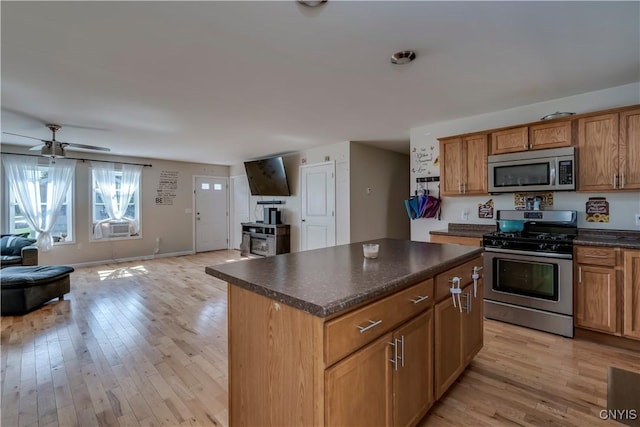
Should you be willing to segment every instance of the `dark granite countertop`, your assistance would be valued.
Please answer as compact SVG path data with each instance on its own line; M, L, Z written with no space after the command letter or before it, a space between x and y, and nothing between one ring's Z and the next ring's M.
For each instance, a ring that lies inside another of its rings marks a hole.
M440 235L457 236L464 237L481 238L484 234L496 231L496 225L478 224L463 224L451 223L446 230L431 230L429 234Z
M326 317L379 297L402 289L433 276L470 259L483 252L482 248L391 239L379 239L371 242L380 244L378 259L367 259L363 257L362 242L321 249L299 252L206 267L206 273L241 287L320 317Z
M578 235L573 241L575 245L612 247L617 247L633 249L640 249L640 231L624 230L587 229L578 229Z

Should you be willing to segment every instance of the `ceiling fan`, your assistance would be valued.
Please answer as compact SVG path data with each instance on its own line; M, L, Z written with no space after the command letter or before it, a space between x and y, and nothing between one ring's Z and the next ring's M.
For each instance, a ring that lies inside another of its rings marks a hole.
M41 155L49 157L65 157L66 154L65 149L66 147L89 150L93 150L109 152L112 151L108 148L96 146L65 142L56 140L56 132L60 130L62 126L55 124L46 124L46 126L52 133L52 137L50 140L46 140L34 137L12 133L4 132L3 133L16 136L39 140L43 143L30 148L30 151L40 151Z

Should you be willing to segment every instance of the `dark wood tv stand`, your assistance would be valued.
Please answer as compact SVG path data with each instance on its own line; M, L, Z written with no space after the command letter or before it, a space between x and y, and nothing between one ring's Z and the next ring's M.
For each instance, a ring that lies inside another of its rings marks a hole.
M242 223L242 229L241 256L247 256L250 254L262 256L271 256L290 252L290 224L247 223Z

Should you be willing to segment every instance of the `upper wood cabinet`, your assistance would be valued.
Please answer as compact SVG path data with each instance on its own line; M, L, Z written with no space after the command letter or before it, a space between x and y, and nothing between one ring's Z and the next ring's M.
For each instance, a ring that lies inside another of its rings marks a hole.
M640 190L640 107L620 112L586 117L578 119L578 184L577 191L601 191L624 190Z
M518 127L520 128L509 129L491 133L491 154L501 154L505 153L525 151L529 149L529 138L528 127Z
M557 122L546 123L503 130L491 133L491 155L533 150L564 147L572 145L572 130L571 121L561 121Z
M622 189L640 189L640 107L626 111L620 112L620 119L619 160L619 168L622 174L620 185Z
M530 149L540 149L557 148L570 146L573 144L572 131L572 121L560 121L562 122L543 123L529 127L529 133Z
M441 185L441 194L446 196L469 195L478 195L487 194L487 167L488 145L487 134L475 134L467 136L440 140Z

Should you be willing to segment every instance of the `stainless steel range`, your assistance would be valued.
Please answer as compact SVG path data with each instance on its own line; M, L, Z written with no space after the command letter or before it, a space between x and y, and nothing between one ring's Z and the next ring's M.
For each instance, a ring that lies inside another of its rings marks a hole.
M484 235L483 244L485 248L484 265L485 290L484 311L485 317L545 331L573 338L573 240L577 233L577 211L498 211L498 220L508 220L523 221L524 227L522 232L506 233L498 231Z

